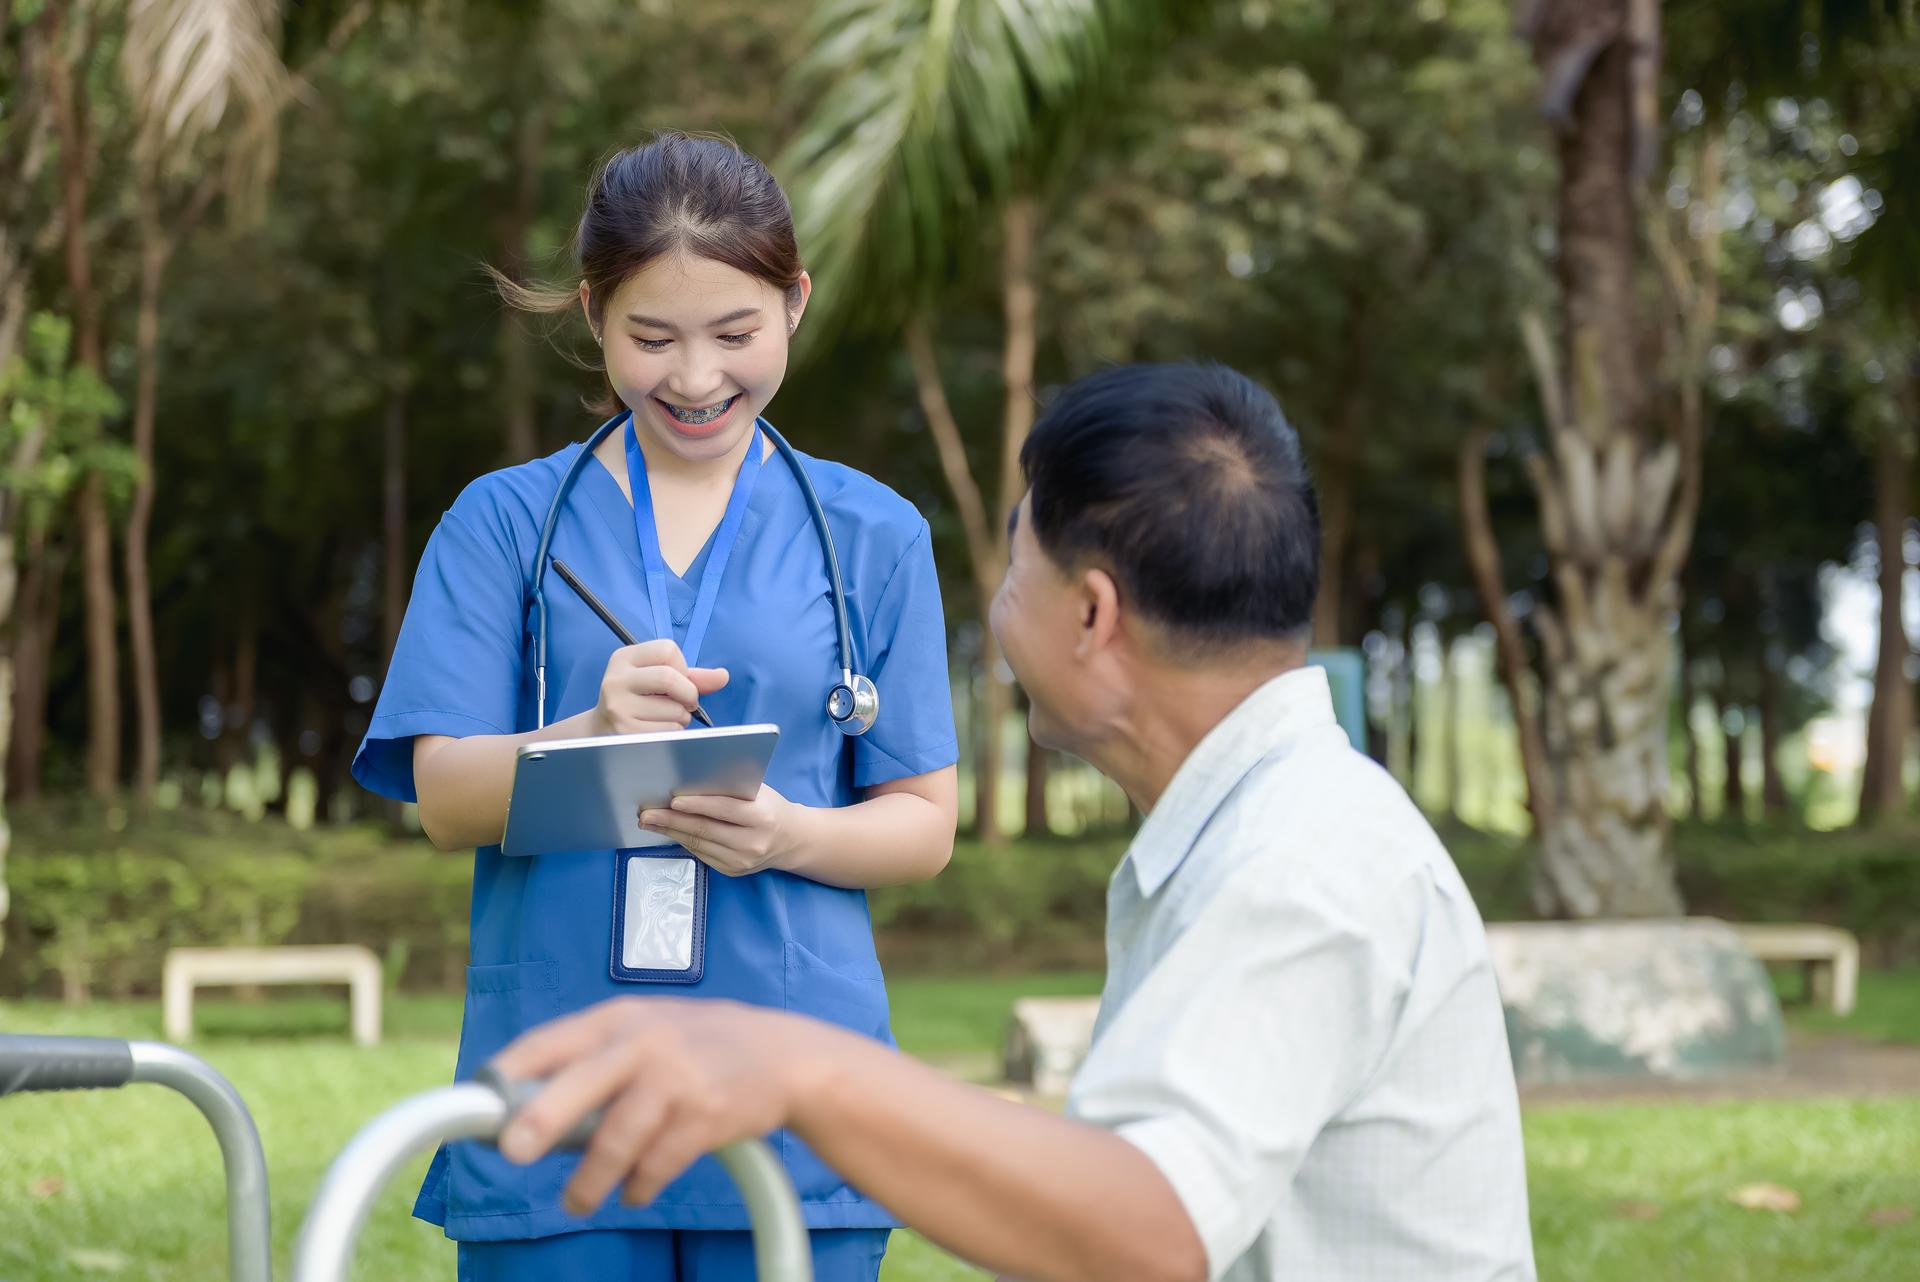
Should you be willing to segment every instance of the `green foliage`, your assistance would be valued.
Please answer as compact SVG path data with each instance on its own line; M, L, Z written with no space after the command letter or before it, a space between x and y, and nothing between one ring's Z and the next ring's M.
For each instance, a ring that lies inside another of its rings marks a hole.
M130 448L106 436L102 426L121 411L119 399L91 370L69 363L71 323L51 313L37 313L28 320L20 350L0 371L0 459L6 460L7 473L0 477L0 489L18 508L29 528L45 526L53 511L88 475L98 472L107 478L109 497L123 501L132 494L137 464Z
M17 843L9 863L15 915L10 949L0 957L0 990L47 991L56 979L60 991L75 998L98 986L115 995L157 991L161 961L168 947L322 942L363 943L413 970L402 978L425 984L457 983L465 964L470 860L439 855L420 841L401 842L371 827L298 831L277 823L250 824L228 816L188 816L119 833L98 825L58 823L48 814L28 814L17 823Z
M789 183L800 241L825 289L811 328L833 336L849 312L871 324L884 324L933 301L954 276L953 265L980 245L979 227L1015 188L1038 186L1058 160L1063 125L1112 88L1125 60L1176 9L1172 4L1127 0L831 0L818 6L790 75L791 90L808 111L775 167Z
M1018 842L994 848L969 841L958 842L950 866L932 881L870 892L872 919L892 958L905 965L939 969L963 965L1032 966L1049 962L1098 960L1107 882L1126 845L1122 837L1079 841Z
M276 822L184 811L122 832L57 811L33 811L17 818L18 841L9 865L15 893L16 934L0 961L0 992L156 992L161 957L168 946L295 942L364 944L387 957L395 982L418 988L459 989L466 961L471 860L368 826L296 830ZM988 847L962 840L948 868L932 881L870 892L871 915L884 959L893 974L1001 973L1056 967L1097 970L1102 958L1107 883L1127 844L1124 835L1075 840L1052 840ZM1910 830L1822 833L1787 828L1681 825L1673 841L1689 912L1747 921L1824 921L1851 929L1861 938L1871 965L1920 963L1920 834ZM1528 918L1528 842L1447 826L1441 835L1487 921Z

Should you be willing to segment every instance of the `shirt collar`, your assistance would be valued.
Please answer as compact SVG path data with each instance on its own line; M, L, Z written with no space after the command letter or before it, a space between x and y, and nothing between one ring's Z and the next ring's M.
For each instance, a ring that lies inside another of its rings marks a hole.
M1148 814L1130 846L1128 856L1143 897L1152 897L1182 865L1200 834L1231 793L1254 767L1310 730L1336 722L1326 671L1313 665L1287 671L1257 688L1221 720L1181 762L1162 797Z

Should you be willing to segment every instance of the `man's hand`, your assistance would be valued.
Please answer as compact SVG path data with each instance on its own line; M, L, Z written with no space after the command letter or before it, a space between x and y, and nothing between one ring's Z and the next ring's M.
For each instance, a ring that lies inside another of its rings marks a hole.
M764 1136L786 1124L802 1056L797 1051L811 1034L808 1022L778 1012L714 1000L623 997L523 1034L494 1060L495 1067L512 1081L552 1077L501 1137L500 1152L523 1165L538 1158L585 1115L602 1107L606 1112L563 1196L571 1214L590 1215L618 1185L627 1204L646 1204L700 1156L733 1141Z

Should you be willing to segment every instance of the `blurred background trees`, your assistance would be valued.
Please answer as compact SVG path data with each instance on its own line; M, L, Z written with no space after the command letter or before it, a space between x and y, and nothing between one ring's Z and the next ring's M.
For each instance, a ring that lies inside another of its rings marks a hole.
M1920 34L1909 3L1223 0L824 0L809 7L734 0L316 0L0 0L0 714L8 804L34 811L80 795L113 824L200 808L283 812L298 822L393 821L347 779L426 533L468 479L584 435L582 332L504 314L479 268L553 278L594 161L655 127L724 131L774 164L793 197L818 290L805 348L773 412L801 447L871 471L921 507L939 540L973 834L1067 834L1125 823L1127 804L1084 770L1032 749L982 615L1001 568L1018 443L1051 387L1108 361L1203 358L1233 363L1274 388L1312 452L1327 535L1316 643L1366 650L1372 748L1436 815L1501 833L1533 833L1533 909L1562 916L1676 910L1675 818L1828 828L1911 816L1920 547L1913 511L1920 344Z

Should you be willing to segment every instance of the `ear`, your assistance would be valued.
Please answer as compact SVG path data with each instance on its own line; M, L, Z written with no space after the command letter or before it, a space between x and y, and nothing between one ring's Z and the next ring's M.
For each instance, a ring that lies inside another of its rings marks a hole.
M1120 635L1120 601L1117 585L1105 569L1093 568L1085 572L1078 586L1079 633L1075 649L1077 657L1089 657L1111 647Z
M790 333L794 332L806 308L811 295L812 288L810 275L803 270L798 281L787 293L785 301Z
M588 283L583 280L579 287L579 298L584 317L596 342L601 341L601 330L600 323Z

